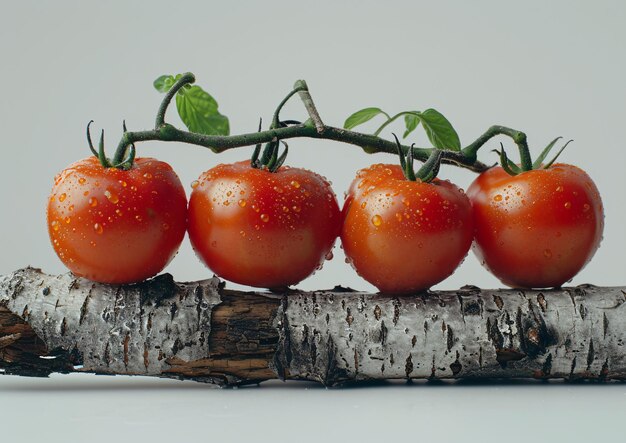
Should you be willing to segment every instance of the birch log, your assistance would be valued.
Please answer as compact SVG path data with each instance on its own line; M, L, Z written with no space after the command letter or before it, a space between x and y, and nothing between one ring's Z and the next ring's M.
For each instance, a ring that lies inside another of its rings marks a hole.
M605 381L626 379L626 287L597 287L588 285L546 291L498 289L486 290L468 286L455 291L439 291L396 297L354 291L340 287L329 290L309 292L293 291L282 294L231 291L218 279L177 284L168 273L137 285L109 286L67 275L48 275L31 267L0 278L0 372L28 376L47 376L52 373L80 372L168 377L229 385L256 383L269 379L310 380L329 386L351 381L394 379L502 379L525 378Z

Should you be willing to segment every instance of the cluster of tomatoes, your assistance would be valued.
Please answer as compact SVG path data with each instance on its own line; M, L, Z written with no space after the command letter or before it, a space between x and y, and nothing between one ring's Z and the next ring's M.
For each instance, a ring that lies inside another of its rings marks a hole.
M379 164L359 171L346 195L342 211L329 182L315 172L282 166L272 172L245 162L215 166L193 182L189 204L179 179L170 166L152 158L137 158L129 169L104 168L95 156L73 164L58 175L48 203L47 218L51 242L60 259L74 274L99 282L119 284L141 281L157 274L173 259L187 231L198 257L218 276L240 284L276 289L294 285L311 275L332 253L334 242L339 236L348 260L361 276L385 293L401 294L427 289L451 275L467 254L472 244L481 262L506 285L516 287L557 287L571 279L591 258L600 244L603 227L603 208L598 190L587 174L575 166L560 164L511 176L500 167L491 168L477 177L466 193L456 185L436 178L430 182L407 180L400 166Z

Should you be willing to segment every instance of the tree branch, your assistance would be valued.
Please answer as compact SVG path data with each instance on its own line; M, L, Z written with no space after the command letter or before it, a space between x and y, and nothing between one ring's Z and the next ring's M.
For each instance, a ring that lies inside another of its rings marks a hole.
M175 283L168 273L141 284L125 286L102 285L67 274L52 277L30 267L0 278L0 373L43 377L55 372L83 372L168 377L231 385L254 383L269 379L313 380L330 386L350 381L393 379L502 379L525 378L605 381L626 379L626 304L626 287L601 288L589 285L550 291L484 290L472 287L400 297L391 297L354 291L340 287L327 291L304 292L294 291L280 295L226 290L217 278L192 283Z

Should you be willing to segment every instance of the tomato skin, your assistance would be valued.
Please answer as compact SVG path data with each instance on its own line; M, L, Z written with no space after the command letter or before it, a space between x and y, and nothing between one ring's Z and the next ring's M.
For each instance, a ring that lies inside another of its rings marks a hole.
M472 203L476 229L474 251L486 268L505 284L512 287L539 288L558 287L570 280L589 262L601 242L604 223L603 207L599 192L592 180L584 171L572 165L556 164L545 170L533 170L511 177L500 166L490 169L479 176L468 189L468 195Z
M75 275L102 283L123 284L138 282L158 274L174 257L184 237L186 229L186 196L180 180L168 164L149 158L136 158L133 167L127 171L102 167L97 158L90 157L70 165L57 176L47 205L47 221L50 238L54 249L61 260Z
M236 283L257 287L281 288L298 283L320 267L331 250L338 235L340 224L340 213L337 201L329 183L322 177L310 171L298 168L282 167L273 173L251 167L249 160L232 164L219 165L203 173L194 185L189 204L189 236L193 247L200 259L218 276Z
M450 182L436 179L432 183L413 182L405 179L400 166L377 164L358 173L349 190L342 212L344 218L341 241L348 260L359 274L383 293L404 294L427 289L451 275L468 253L473 237L473 228L470 203L463 191Z

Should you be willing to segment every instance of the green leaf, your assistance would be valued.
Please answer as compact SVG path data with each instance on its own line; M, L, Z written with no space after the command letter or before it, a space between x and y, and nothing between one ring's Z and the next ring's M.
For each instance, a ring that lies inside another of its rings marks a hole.
M174 77L170 75L163 75L159 77L153 82L153 84L156 90L162 93L165 93L170 90L175 81Z
M344 124L344 128L349 130L370 120L376 116L380 114L388 115L385 112L378 108L372 107L371 108L367 108L357 111L347 118Z
M190 131L208 135L229 135L229 122L227 117L219 113L218 109L218 105L214 98L199 86L189 86L181 89L176 96L176 103L178 112L181 119Z
M419 124L420 120L419 116L414 114L406 114L404 118L405 120L406 130L403 135L403 138L405 138L412 132L416 129Z
M429 139L435 148L444 150L457 151L461 151L461 146L459 137L449 121L440 113L433 109L428 109L418 115L420 119Z

